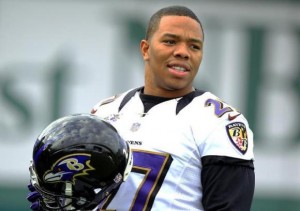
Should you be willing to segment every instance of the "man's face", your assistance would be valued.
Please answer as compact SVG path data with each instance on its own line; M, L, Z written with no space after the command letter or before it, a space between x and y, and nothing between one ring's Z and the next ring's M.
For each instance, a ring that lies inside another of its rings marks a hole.
M145 94L167 97L178 97L187 94L193 90L193 81L198 71L198 69L202 60L203 50L203 33L200 24L192 18L184 16L163 16L157 30L149 40L143 40L141 43L141 50L145 63L145 88L144 90Z

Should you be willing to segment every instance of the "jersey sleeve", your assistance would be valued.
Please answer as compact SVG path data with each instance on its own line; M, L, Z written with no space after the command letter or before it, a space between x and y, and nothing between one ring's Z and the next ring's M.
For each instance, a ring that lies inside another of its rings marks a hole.
M134 89L130 89L125 92L117 94L113 96L107 98L100 101L95 105L92 108L90 112L92 114L102 117L108 114L114 113L118 113L120 109L120 105L123 99L130 91L134 91Z
M225 156L249 160L254 159L253 147L253 133L249 127L247 120L241 115L232 121L231 121L224 117L222 120L215 122L216 124L213 129L211 129L205 139L201 142L200 149L201 157L208 156Z
M110 102L114 102L119 96L120 95L116 95L112 96L108 98L102 100L95 104L92 108L90 112L92 114L98 114L99 112L100 107L112 103Z
M203 95L194 99L190 107L192 110L192 116L189 116L191 120L190 120L193 136L198 147L199 153L201 157L208 156L226 156L236 158L249 160L254 159L253 146L254 148L253 139L253 133L249 126L247 119L236 109L230 105L224 102L211 93L204 93Z
M107 98L100 101L92 107L90 113L98 116L102 118L106 118L111 119L115 118L115 115L112 114L116 114L119 112L118 109L121 101L126 93L125 91L124 93L118 94Z

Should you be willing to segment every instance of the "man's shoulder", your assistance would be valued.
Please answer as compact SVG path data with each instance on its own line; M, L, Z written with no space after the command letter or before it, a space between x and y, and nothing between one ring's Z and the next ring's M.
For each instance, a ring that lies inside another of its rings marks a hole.
M108 107L119 106L124 98L126 96L134 89L130 89L130 90L125 91L114 95L103 99L101 100L93 106L91 113L96 113L97 110L104 107Z
M241 118L241 117L246 120L244 116L242 115L241 111L225 101L216 95L212 93L207 91L208 92L203 92L201 95L195 96L191 103L190 102L190 106L186 112L193 115L194 119L195 118L205 117L205 121L209 121L213 120L218 121L231 121L237 119L237 117Z

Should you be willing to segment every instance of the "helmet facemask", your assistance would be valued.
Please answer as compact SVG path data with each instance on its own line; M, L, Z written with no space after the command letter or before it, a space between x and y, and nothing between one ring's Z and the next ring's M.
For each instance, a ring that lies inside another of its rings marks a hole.
M115 178L112 183L106 185L101 188L96 188L90 187L89 189L85 186L84 192L77 190L77 192L71 182L66 182L62 185L62 189L65 191L60 194L57 194L53 192L48 191L40 186L35 172L32 163L29 168L30 172L30 177L32 185L34 186L36 190L42 197L41 205L44 210L82 210L93 209L99 205L105 198L118 189L118 188L122 183L124 181L122 175L119 173ZM74 192L75 194L81 196L74 196Z

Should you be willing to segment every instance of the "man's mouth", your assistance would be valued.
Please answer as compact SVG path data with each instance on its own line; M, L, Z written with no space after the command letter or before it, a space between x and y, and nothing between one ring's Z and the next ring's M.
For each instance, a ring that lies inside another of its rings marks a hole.
M189 71L185 68L180 66L170 66L171 69L172 67L172 69L177 71L180 72L185 72Z

